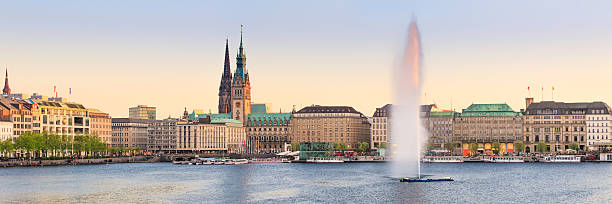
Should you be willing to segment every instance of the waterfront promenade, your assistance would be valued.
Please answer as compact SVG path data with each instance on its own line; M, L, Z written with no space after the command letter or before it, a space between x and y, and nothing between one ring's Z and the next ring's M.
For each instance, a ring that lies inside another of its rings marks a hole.
M38 166L50 166L73 165L78 165L101 164L126 163L151 162L160 162L160 157L142 156L131 156L129 157L123 157L101 158L79 159L70 159L48 160L26 160L4 161L0 161L0 167Z

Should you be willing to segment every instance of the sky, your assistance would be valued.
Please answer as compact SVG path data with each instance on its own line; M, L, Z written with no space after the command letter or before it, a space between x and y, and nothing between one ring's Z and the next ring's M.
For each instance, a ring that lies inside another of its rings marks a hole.
M440 108L460 110L474 103L507 103L517 111L524 107L524 98L531 95L538 101L544 99L569 102L588 101L611 102L612 50L612 2L605 1L280 1L1 1L0 26L0 66L8 65L10 87L14 93L53 95L53 85L57 86L58 94L78 103L110 113L112 117L127 117L129 107L144 104L157 107L158 118L181 116L184 108L216 112L218 101L218 89L223 67L225 37L229 37L231 63L234 70L241 24L245 25L244 36L248 70L250 75L253 102L270 104L273 111L288 111L310 105L349 105L371 117L376 108L392 102L391 71L398 63L406 40L408 26L414 15L419 25L424 57L422 103L436 103Z

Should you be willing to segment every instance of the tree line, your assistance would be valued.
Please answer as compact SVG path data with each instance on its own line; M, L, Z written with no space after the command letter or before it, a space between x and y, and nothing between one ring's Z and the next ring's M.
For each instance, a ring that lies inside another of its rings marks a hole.
M46 132L39 133L37 132L26 132L13 140L8 140L0 141L0 153L2 153L3 157L16 158L25 158L29 159L38 158L44 159L49 158L82 157L109 156L108 155L120 153L121 154L134 151L134 149L114 148L110 148L107 143L102 142L98 136L87 134L72 136L62 135Z

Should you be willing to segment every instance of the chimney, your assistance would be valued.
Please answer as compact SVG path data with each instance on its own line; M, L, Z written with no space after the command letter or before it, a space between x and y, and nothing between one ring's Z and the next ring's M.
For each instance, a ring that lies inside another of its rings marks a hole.
M526 110L529 106L529 105L533 103L534 102L534 98L530 97L531 98L525 98L526 105L525 108Z

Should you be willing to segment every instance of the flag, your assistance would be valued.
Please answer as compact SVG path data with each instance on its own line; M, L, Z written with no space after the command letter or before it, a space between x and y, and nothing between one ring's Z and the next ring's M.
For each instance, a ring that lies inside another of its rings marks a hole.
M69 88L69 93L71 96L71 88Z
M529 92L530 90L530 86L529 85L527 89L528 89Z
M552 86L552 90L553 92L555 88L553 87L555 86Z

